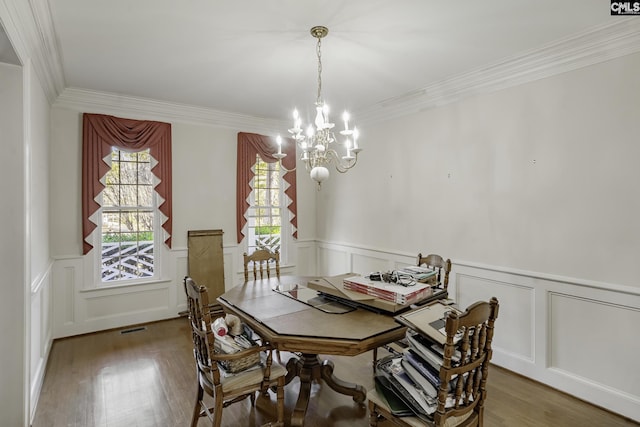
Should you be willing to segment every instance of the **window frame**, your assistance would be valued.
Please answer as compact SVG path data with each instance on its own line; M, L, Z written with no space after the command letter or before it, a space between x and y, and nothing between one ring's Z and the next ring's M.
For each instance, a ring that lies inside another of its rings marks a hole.
M163 255L165 251L163 241L163 231L161 217L162 215L159 209L159 197L155 188L159 179L150 171L151 178L153 223L152 227L153 237L153 275L142 278L113 280L105 282L102 278L102 235L103 215L105 210L104 201L104 190L100 192L98 199L99 207L95 214L96 223L97 227L94 233L93 244L95 253L93 257L93 282L95 288L105 288L127 286L152 283L160 281L162 277ZM113 145L112 150L117 150L122 152L137 153L145 151L149 151L151 171L155 161L148 148L137 150L129 150L114 146ZM110 155L106 160L110 170L112 167L112 158ZM121 209L131 208L134 206L127 206ZM101 179L106 181L106 175ZM136 206L133 208L138 208L141 206Z
M287 183L284 177L285 173L282 168L278 166L278 198L280 202L278 208L280 212L280 249L279 249L281 265L288 264L289 260L288 253L293 241L291 234L291 225L288 217L289 213L286 205L290 199L285 193ZM251 226L252 218L249 213L256 208L254 183L257 175L255 171L259 161L263 162L270 170L272 166L279 164L276 162L265 162L258 153L255 160L256 161L252 164L251 169L254 175L250 182L251 190L249 194L249 207L247 211L246 235L244 241L244 251L250 255L255 249L255 240L251 241L252 234L250 230L256 226Z

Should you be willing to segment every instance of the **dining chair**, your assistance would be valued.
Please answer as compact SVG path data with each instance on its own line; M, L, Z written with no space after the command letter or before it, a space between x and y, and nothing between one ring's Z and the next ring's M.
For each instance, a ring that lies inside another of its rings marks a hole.
M275 252L265 249L256 249L250 256L246 252L243 254L244 260L244 276L245 282L249 281L249 272L252 271L253 275L253 280L256 280L265 278L265 272L267 278L271 278L271 269L273 264L275 268L275 275L278 279L280 276L280 253L276 250Z
M429 421L414 416L400 417L393 415L385 397L374 388L369 391L367 395L370 414L370 426L375 427L380 420L388 420L392 425L404 427L428 426L439 427L456 427L483 426L483 415L485 400L487 396L486 384L492 352L492 343L494 332L494 323L498 316L499 302L494 296L489 302L481 301L472 304L461 315L452 310L447 316L445 323L446 340L443 351L443 361L439 371L440 385L437 391L437 406Z
M246 252L243 254L244 262L244 279L246 284L249 280L250 271L252 274L253 280L263 279L266 273L267 278L271 277L272 264L275 270L275 277L279 279L280 277L280 254L278 250L273 252L266 249L256 249L250 256ZM278 363L282 363L280 352L276 349L276 358Z
M427 266L437 271L436 279L439 287L446 291L448 287L449 277L452 265L450 258L445 260L442 256L435 254L430 254L424 257L420 252L417 257L417 266Z
M249 397L253 406L255 402L255 393L259 392L267 396L271 388L276 389L276 405L277 421L264 425L278 427L284 426L284 390L286 369L280 365L272 363L272 353L268 345L259 345L231 354L217 352L214 343L215 339L212 326L218 314L209 310L208 292L206 287L197 285L191 278L185 277L184 284L188 305L189 319L192 332L197 378L197 394L192 416L191 426L196 427L200 417L207 416L212 422L212 426L217 427L221 425L223 408ZM248 369L231 374L223 368L224 364L228 367L235 362L236 366L245 360L261 360L259 368ZM213 399L213 406L205 402L205 393Z

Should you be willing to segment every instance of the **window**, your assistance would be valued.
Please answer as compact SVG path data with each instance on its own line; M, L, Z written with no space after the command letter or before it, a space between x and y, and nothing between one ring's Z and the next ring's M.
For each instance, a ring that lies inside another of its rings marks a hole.
M151 158L149 149L137 152L127 152L113 147L111 154L111 167L105 177L105 188L102 194L101 223L101 282L146 278L154 276L154 252L156 228L153 183L153 176L151 172Z
M145 280L161 278L161 259L171 247L172 220L171 149L171 125L167 123L127 119L104 115L83 113L82 186L82 235L83 255L87 255L95 248L93 255L85 258L87 275L94 277L93 283L86 285L91 287L107 284L129 284Z
M282 161L282 170L278 159L274 155L278 150L276 139L268 136L239 132L237 143L236 220L237 244L243 244L249 254L257 248L266 247L272 250L279 249L282 263L290 262L287 252L297 237L297 223L296 166L295 140L288 140L282 146L282 152L287 155Z
M267 249L273 252L277 251L282 252L282 224L286 222L282 220L283 211L281 202L284 198L279 163L267 163L262 160L259 155L256 155L256 161L253 169L254 177L251 183L250 206L248 210L248 227L247 252L251 253L257 249Z

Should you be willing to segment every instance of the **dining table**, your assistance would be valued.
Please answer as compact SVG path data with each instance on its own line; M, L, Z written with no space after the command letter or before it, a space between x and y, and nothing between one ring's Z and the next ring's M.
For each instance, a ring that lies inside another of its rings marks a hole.
M313 382L323 382L336 392L351 396L356 403L364 403L367 391L362 385L351 383L335 376L333 361L321 359L321 355L354 356L404 338L407 328L395 321L392 314L378 312L359 307L346 306L323 296L306 285L318 277L296 276L280 276L250 281L237 285L217 298L226 312L236 315L275 350L295 353L286 363L287 372L286 381L288 385L296 376L301 380L297 401L291 417L291 426L303 426Z

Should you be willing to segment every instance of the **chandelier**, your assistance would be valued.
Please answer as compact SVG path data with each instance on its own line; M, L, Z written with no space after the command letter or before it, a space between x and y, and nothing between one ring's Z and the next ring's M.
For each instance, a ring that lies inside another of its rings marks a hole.
M317 39L318 77L317 97L315 104L316 114L314 124L309 124L304 135L303 133L303 123L296 108L293 113L293 127L288 130L302 152L300 158L303 162L312 179L317 182L319 189L322 182L329 178L329 171L328 167L332 162L338 172L345 173L357 163L358 153L363 150L358 146L358 128L349 129L349 114L346 110L342 116L345 128L338 133L343 136L343 149L340 150L346 154L341 156L333 147L339 145L333 130L334 124L329 121L329 108L322 98L322 80L321 41L328 33L328 29L323 26L314 26L310 31L312 36ZM281 152L282 138L277 135L278 153L274 156L281 161L286 155Z

